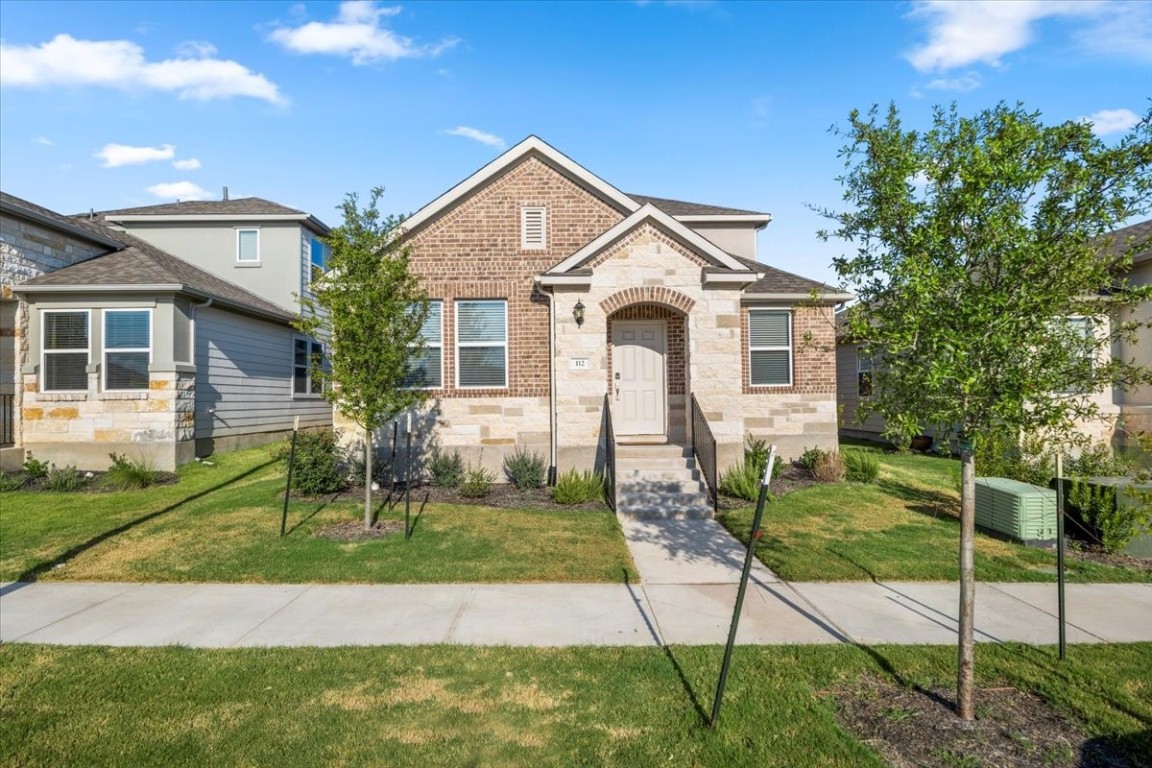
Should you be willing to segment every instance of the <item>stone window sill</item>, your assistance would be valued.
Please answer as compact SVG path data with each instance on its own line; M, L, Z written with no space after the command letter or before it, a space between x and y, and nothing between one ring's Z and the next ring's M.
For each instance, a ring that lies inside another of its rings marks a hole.
M103 392L98 395L98 400L147 400L150 393L141 391L132 391L130 392Z
M35 399L39 402L76 402L89 400L89 396L87 392L42 392L35 395Z

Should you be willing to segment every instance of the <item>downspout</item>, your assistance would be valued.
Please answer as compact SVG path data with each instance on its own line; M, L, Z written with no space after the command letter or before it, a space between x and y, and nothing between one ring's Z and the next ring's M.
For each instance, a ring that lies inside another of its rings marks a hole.
M557 405L555 362L555 341L556 331L555 298L551 290L545 290L541 285L541 292L548 297L549 307L549 388L550 450L549 485L554 486L557 478L558 448L557 426L558 422Z
M189 302L189 325L190 329L189 348L189 361L195 368L197 364L196 356L197 340L196 309L206 309L213 304L214 299L210 297L200 304ZM193 425L193 442L195 446L196 436L195 419ZM215 420L215 409L210 409L209 412ZM196 374L194 374L193 391L195 393L195 379ZM195 394L193 407L195 413Z

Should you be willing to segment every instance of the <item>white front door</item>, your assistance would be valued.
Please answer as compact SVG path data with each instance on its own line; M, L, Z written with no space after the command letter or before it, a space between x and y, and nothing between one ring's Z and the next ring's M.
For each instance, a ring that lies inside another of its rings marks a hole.
M665 435L665 324L661 321L614 321L612 334L613 352L613 377L611 394L613 406L614 430L617 435Z

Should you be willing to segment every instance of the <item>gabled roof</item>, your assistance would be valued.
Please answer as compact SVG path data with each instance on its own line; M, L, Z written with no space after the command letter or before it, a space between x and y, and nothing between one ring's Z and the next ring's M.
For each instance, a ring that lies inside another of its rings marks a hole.
M581 267L603 250L643 223L650 221L663 229L690 247L713 265L727 270L746 273L753 270L745 263L724 251L710 241L678 221L667 213L649 203L640 208L575 253L547 271L549 275L562 274Z
M212 299L225 306L286 322L296 318L291 312L232 283L214 275L130 234L114 230L98 222L64 216L0 192L0 204L5 209L26 215L30 213L47 226L68 231L81 230L89 240L113 249L110 253L102 254L26 281L13 289L18 293L25 293L180 292Z
M71 218L7 193L0 192L0 210L32 220L50 227L62 230L74 236L105 247L114 248L122 246L122 241L100 224Z
M1138 263L1152 259L1152 218L1114 231L1102 237L1109 241L1107 248L1110 255L1119 256L1134 246L1133 261Z
M301 221L310 224L312 228L321 234L327 234L331 229L317 218L303 211L257 197L248 197L228 200L179 202L95 212L95 216L112 223L124 223L154 221L188 222L197 221ZM73 218L87 219L90 214L79 214Z
M678 219L685 222L730 221L741 221L759 224L761 228L771 221L771 215L766 213L684 201L630 194L631 198L642 204L651 204Z
M466 197L472 192L529 156L534 154L626 214L631 213L640 208L640 204L610 184L581 166L536 136L531 135L416 212L405 220L404 227L409 232L413 232Z

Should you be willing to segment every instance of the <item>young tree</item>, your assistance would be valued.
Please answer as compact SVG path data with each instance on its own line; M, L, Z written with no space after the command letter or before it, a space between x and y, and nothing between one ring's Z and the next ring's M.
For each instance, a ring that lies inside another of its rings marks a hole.
M364 520L366 529L372 526L371 480L372 476L372 437L377 429L398 413L421 402L423 391L405 386L414 359L422 347L421 329L428 311L427 295L409 270L409 247L403 240L402 219L392 216L382 218L376 206L384 189L373 188L368 206L361 211L356 193L349 193L340 207L344 221L324 239L330 250L324 274L313 281L311 294L301 297L302 313L296 328L314 337L328 335L330 342L326 376L333 384L324 391L341 413L365 430L365 487Z
M894 104L883 118L874 106L865 117L853 110L847 128L833 131L845 138L844 211L818 209L836 228L819 236L843 238L855 251L833 261L839 276L858 293L859 303L849 311L847 332L875 362L873 393L864 407L885 417L890 436L910 437L926 426L957 427L962 465L958 669L958 714L972 720L974 581L973 557L975 469L971 439L997 429L1042 434L1059 443L1075 440L1074 422L1099 415L1093 392L1150 381L1149 371L1107 353L1116 339L1135 337L1137 323L1119 321L1120 312L1152 297L1149 287L1132 286L1123 278L1137 243L1117 245L1101 235L1148 209L1152 184L1152 114L1116 144L1105 144L1082 122L1043 126L1039 114L1001 104L970 118L958 116L955 108L936 108L930 131L904 130Z

